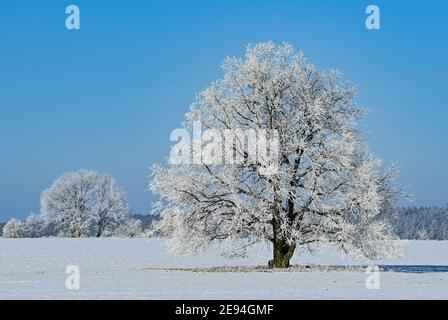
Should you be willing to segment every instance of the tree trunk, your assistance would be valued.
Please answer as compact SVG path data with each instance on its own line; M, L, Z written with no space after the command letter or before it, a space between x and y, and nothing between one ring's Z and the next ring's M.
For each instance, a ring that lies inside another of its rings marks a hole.
M289 244L282 233L280 220L281 221L280 213L281 211L281 198L279 194L279 189L275 185L274 190L274 201L277 205L274 206L273 211L272 228L273 226L273 259L268 261L268 266L271 268L288 268L290 265L290 260L292 257L296 248L296 244ZM290 209L288 217L292 222L293 203L291 200L288 204Z
M103 230L102 225L100 224L97 225L96 237L101 237Z
M290 261L293 255L296 248L295 244L290 245L286 243L281 239L276 239L273 243L273 259L269 260L268 265L271 268L286 268L290 267Z
M273 227L273 259L268 262L268 266L271 268L288 268L290 265L290 260L292 257L296 248L296 244L289 244L282 234L281 230L280 219L280 208L278 207L274 209L273 221L272 219Z

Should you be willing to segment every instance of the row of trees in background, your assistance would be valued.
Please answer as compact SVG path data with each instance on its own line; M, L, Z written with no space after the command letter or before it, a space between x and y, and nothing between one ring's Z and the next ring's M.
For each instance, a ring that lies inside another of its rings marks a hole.
M415 239L426 240L448 240L448 204L443 207L409 207L397 208L387 215L389 218L395 234L401 239L407 239L411 240Z
M78 170L80 171L66 173L53 182L51 187L44 191L41 198L41 211L40 215L31 214L24 222L12 218L3 228L3 236L12 238L25 237L59 236L64 237L95 237L112 236L131 237L139 235L142 231L142 220L134 218L131 214L125 198L125 194L114 179L110 175L88 170Z
M387 214L393 228L394 232L400 239L415 240L448 240L448 204L444 207L405 207L397 208ZM46 223L38 216L31 214L24 223L17 219L12 219L6 224L0 224L0 232L3 228L3 236L12 238L25 237L31 238L36 237L52 236L56 235L54 228L51 224ZM160 217L156 215L133 215L131 220L137 227L132 229L142 232L121 232L124 228L118 229L115 235L120 236L137 236L146 232L144 231L151 228L154 221L159 219Z

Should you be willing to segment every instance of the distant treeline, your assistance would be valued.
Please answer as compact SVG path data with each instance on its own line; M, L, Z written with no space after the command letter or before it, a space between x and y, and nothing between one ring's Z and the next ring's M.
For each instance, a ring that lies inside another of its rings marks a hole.
M419 239L422 240L448 240L448 204L444 207L406 207L395 209L392 214L387 214L389 216L396 235L402 239L413 240Z
M444 207L405 207L397 208L391 213L386 214L389 218L396 234L402 239L413 240L448 240L448 204ZM154 221L159 219L159 216L153 215L148 215L134 214L133 218L140 220L142 229L147 230L151 228L151 225ZM4 223L0 223L0 236L2 235Z
M28 219L23 225L23 229L24 235L18 237L25 237L29 238L38 237L47 237L56 236L56 233L52 224L53 223L45 223L40 220L32 220ZM130 220L138 222L138 229L132 231L138 231L133 236L143 235L152 228L152 224L161 218L157 215L150 215L132 214ZM120 236L127 237L131 236L125 232L119 232L114 236ZM0 223L0 237L4 236L3 235L3 229L6 223Z
M147 214L149 215L134 214L132 218L137 219L141 221L141 228L144 230L148 230L152 228L152 226L153 222L157 221L161 218L160 217L159 215Z

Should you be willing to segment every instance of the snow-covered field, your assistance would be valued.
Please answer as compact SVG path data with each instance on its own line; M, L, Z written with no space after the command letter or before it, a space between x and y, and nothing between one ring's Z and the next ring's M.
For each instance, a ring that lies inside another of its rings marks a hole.
M314 266L307 272L209 272L173 271L166 268L203 268L219 266L248 266L265 265L270 256L270 248L261 246L255 250L246 258L229 259L218 256L211 251L201 255L174 257L168 253L164 241L157 239L62 239L0 239L0 299L226 299L432 299L448 299L448 241L410 241L405 248L404 257L387 263L401 266L392 268L397 271L379 272L380 289L366 289L366 280L370 275L361 270L355 271L336 271L324 272L313 265L364 265L366 261L352 261L338 254L329 247L312 254L301 252L293 259L293 263ZM80 290L69 291L64 284L68 276L65 272L67 265L78 265L80 272ZM412 265L420 265L425 267L409 267ZM383 266L386 262L375 262Z

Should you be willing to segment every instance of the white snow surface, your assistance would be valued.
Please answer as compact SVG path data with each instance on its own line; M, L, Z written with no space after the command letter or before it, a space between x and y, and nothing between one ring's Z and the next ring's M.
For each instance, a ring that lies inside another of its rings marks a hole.
M215 272L170 270L184 268L201 268L225 266L265 266L271 255L270 247L261 245L253 250L244 258L225 258L217 255L214 249L195 256L173 256L168 252L165 240L157 239L84 238L78 239L49 238L37 239L0 239L0 299L448 299L448 241L407 241L404 250L404 256L393 261L374 261L377 265L418 265L426 267L419 272L380 272L380 289L366 289L366 280L370 275L361 270L355 271L317 271L316 265L365 265L371 262L350 259L329 247L325 247L312 254L299 250L293 259L293 264L312 265L310 271L294 272L281 271L267 272ZM67 265L78 265L80 272L80 290L68 290L65 285L68 276L65 272ZM434 272L440 266L445 272Z

